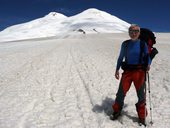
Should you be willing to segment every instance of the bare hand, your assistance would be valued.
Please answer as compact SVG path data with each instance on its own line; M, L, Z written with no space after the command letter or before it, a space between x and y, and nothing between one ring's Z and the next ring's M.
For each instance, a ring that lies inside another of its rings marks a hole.
M146 72L149 72L150 68L150 64L149 66L148 64Z
M119 71L116 71L115 74L115 78L119 80Z

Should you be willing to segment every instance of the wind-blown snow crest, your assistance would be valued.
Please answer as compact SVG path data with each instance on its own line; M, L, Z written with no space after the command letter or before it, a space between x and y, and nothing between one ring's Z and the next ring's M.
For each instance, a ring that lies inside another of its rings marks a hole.
M52 12L45 16L41 18L39 18L29 22L16 25L9 27L4 30L0 32L0 40L3 41L19 40L24 39L47 37L56 36L62 38L60 37L65 37L69 35L81 33L85 34L92 33L119 33L126 32L128 27L129 27L129 23L126 22L110 14L103 11L101 11L97 9L92 8L84 11L83 12L73 16L69 17L66 16L62 14L56 12Z

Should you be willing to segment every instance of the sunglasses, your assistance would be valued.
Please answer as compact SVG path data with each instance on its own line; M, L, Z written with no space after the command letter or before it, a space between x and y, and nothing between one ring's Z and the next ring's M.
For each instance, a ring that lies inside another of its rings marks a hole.
M138 33L140 31L138 30L129 30L129 33Z

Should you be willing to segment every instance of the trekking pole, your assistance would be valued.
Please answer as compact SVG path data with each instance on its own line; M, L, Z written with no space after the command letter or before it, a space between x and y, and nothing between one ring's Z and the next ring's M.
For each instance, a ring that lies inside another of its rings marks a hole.
M146 71L145 74L145 81L144 88L145 100L145 114L144 112L145 116L145 128L146 126L146 112L147 114L146 106Z
M145 116L144 114L145 120L144 124L145 122L144 126L146 127L147 126L146 121L147 110L146 107L146 102L147 92L147 88L146 90L147 86L146 88L147 78L147 72L145 70L145 77L144 88L145 100L145 114L144 112Z
M150 85L149 72L147 73L148 75L148 86L149 98L150 110L150 115L151 119L150 124L152 125L153 124L152 117L152 113L151 100L151 96Z

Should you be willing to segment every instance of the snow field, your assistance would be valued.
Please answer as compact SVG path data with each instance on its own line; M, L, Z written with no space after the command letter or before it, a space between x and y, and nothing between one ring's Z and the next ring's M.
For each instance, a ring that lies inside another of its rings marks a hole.
M112 109L111 106L114 100L118 87L119 81L114 78L115 68L121 42L128 38L127 34L92 34L90 35L74 35L64 39L55 39L55 38L43 40L32 40L16 42L10 42L0 43L0 115L0 127L3 128L83 128L81 127L90 128L134 128L139 127L137 123L137 115L135 107L137 100L135 89L132 85L125 99L125 105L122 113L123 115L121 119L117 121L110 121L108 115L112 113ZM169 109L170 105L169 82L169 66L170 60L168 59L170 55L169 51L170 45L161 38L160 38L156 46L158 48L159 52L152 64L150 73L151 93L153 112L153 128L170 128L170 113ZM147 122L150 122L150 115L148 115ZM149 103L147 103L148 108L149 110Z

